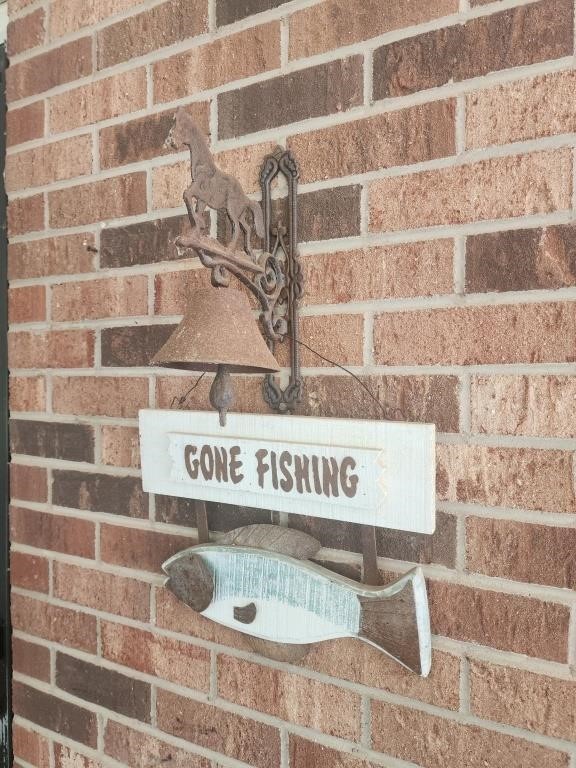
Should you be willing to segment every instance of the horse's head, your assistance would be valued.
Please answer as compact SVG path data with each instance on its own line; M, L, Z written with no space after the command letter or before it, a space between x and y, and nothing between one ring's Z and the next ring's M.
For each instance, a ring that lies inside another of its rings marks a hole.
M186 146L190 146L195 131L195 127L191 117L182 106L176 111L172 127L164 143L165 148L182 151Z

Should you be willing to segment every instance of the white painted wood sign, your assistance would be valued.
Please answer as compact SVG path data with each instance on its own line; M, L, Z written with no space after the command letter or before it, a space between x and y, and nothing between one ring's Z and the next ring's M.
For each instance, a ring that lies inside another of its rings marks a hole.
M221 427L216 413L169 410L141 410L140 415L140 437L144 491L187 498L219 502L431 534L435 527L435 426L392 422L229 413L226 427Z

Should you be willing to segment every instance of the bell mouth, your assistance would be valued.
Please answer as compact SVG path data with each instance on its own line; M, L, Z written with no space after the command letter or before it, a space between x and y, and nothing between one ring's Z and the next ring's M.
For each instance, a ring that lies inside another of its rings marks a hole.
M188 310L179 324L153 358L150 364L180 370L216 372L219 365L227 365L231 373L265 373L278 372L280 368L262 334L246 293L228 288L200 288L191 292Z
M164 362L155 358L149 365L157 367L170 368L187 371L198 372L217 373L219 366L227 366L231 373L259 374L270 373L276 373L280 371L280 367L270 368L258 366L240 365L226 361L206 363L193 363L181 361L168 361Z

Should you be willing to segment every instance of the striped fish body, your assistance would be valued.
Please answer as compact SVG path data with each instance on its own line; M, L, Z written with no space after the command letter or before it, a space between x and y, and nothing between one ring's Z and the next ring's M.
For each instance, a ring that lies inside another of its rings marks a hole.
M206 617L225 626L261 639L278 643L307 644L343 637L357 637L379 648L424 676L430 669L430 635L425 586L422 572L418 568L386 588L365 586L308 561L251 547L213 545L208 544L193 547L172 557L163 566L169 578L167 585L182 599ZM207 598L198 602L198 593L204 590ZM183 574L192 574L193 578L183 578Z

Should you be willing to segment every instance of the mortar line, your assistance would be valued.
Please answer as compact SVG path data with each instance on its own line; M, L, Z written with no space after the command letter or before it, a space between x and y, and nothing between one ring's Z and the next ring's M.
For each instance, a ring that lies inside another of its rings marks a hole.
M347 54L356 50L360 46L378 47L384 44L413 37L423 33L461 24L478 17L487 17L504 10L534 4L538 0L501 0L498 4L478 7L434 18L421 23L390 30L379 35L318 54L292 60L290 64L295 65L302 61L323 61L332 53L341 51ZM231 24L218 27L212 32L203 32L188 38L160 47L139 56L134 56L132 60L145 62L155 57L164 59L219 39L281 19L285 15L291 15L295 11L318 4L318 0L300 0L295 3L284 4L259 14L253 14ZM91 33L95 34L128 18L135 17L163 4L166 0L148 0L146 8L135 6L113 16L106 17L94 23L49 41L45 45L36 47L32 53L25 51L13 57L13 63L18 64L34 57L57 49L66 44L86 37ZM126 62L120 62L99 71L116 71Z
M397 694L383 693L379 700L413 711L437 717L464 725L478 726L488 731L526 739L552 749L561 750L574 754L576 747L574 743L511 726L482 719L474 715L466 715L421 701L410 700ZM236 704L219 698L216 703L218 709L278 728L286 727L290 732L309 738L316 738L321 736L323 741L332 744L337 748L343 745L349 749L357 748L357 744L316 731L311 728L283 721L277 717ZM191 689L182 689L162 679L154 683L161 690L175 693L191 701L206 703L206 695ZM94 712L109 715L109 710L58 688L57 696L64 701L81 706ZM45 683L34 678L29 678L16 672L14 678L27 684L38 690L55 694ZM115 714L115 719L125 718ZM134 721L127 718L129 726ZM379 759L385 756L378 754ZM369 754L370 750L362 750Z
M299 192L303 194L342 187L367 184L384 180L416 176L429 172L441 172L473 166L478 164L521 157L529 158L534 155L569 149L572 157L576 137L576 132L569 132L492 146L480 149L471 149L459 154L451 154L441 157L376 169L337 177L305 182L300 185ZM134 174L152 172L155 168L174 164L173 154L159 156L153 160L141 160L104 169L90 175L78 176L20 189L9 189L10 201L25 200L41 193L63 191L127 176ZM217 104L213 111L217 118ZM252 193L251 198L258 197ZM263 143L259 141L253 144Z

